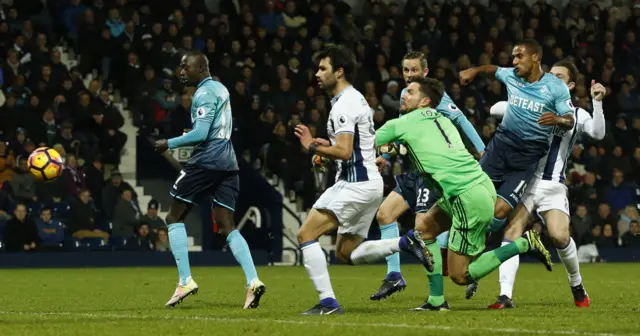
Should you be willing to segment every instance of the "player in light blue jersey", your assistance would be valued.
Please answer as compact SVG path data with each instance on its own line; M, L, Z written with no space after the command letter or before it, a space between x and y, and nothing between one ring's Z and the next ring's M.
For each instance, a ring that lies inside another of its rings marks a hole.
M465 85L469 83L480 73L492 74L508 88L508 112L497 130L480 162L483 169L495 183L498 195L491 227L499 227L503 226L509 214L519 203L529 181L535 173L538 161L545 156L549 148L549 136L555 127L566 130L572 129L574 122L574 110L569 91L564 82L552 74L544 73L541 66L542 54L542 47L535 40L523 40L515 45L512 52L514 68L502 68L491 65L482 66L461 71L459 75L461 83ZM472 297L476 286L470 286L466 297Z
M411 209L416 215L416 222L424 222L427 211L437 201L437 196L424 184L420 175L416 170L395 177L396 181L396 187L386 198L377 213L377 219L380 226L382 240L399 237L398 218L405 212ZM434 240L424 241L434 257L434 272L426 272L429 279L429 296L421 307L415 308L419 310L435 310L450 309L443 295L443 268L441 247L446 248L447 231ZM436 110L451 120L471 142L478 153L482 154L485 149L484 144L474 127L446 93L445 92ZM396 253L387 258L387 274L379 290L370 297L371 300L380 300L406 288L406 283L400 272L400 255ZM416 76L427 76L429 71L426 57L420 52L410 52L403 58L403 74L406 82ZM390 157L384 154L376 160L379 167L383 166ZM404 95L405 89L400 96Z
M197 293L198 286L191 276L188 252L187 237L184 220L193 205L202 200L212 203L215 219L220 228L218 233L224 236L235 258L241 266L246 276L247 294L244 309L257 308L266 288L258 277L247 242L235 228L234 217L235 206L239 191L238 165L231 141L232 125L232 118L229 93L225 86L210 77L207 57L199 52L189 52L182 57L180 65L180 78L185 85L197 86L192 99L191 112L192 130L178 137L167 140L158 140L155 144L156 150L161 153L167 150L185 146L195 146L193 154L176 179L171 192L172 200L167 218L170 246L178 267L179 281L175 292L165 306L172 307L178 304L188 296Z
M590 307L590 300L582 281L576 245L570 235L570 213L565 182L565 172L567 161L572 152L577 139L582 136L588 136L595 140L602 140L606 132L606 126L602 103L606 90L601 84L592 81L591 91L593 109L593 117L582 108L576 108L574 116L576 125L569 131L554 131L551 138L549 151L539 163L536 172L530 181L520 203L509 218L504 231L503 246L520 237L526 228L530 214L536 213L546 228L560 260L567 271L570 288L574 298L574 302L577 307ZM513 289L520 258L516 255L499 266L500 294L495 302L488 307L491 309L503 309L514 308L513 299ZM565 82L570 91L574 88L580 72L571 60L560 60L553 65L549 72ZM505 115L508 102L500 102L491 107L491 115L499 118ZM501 229L488 227L488 232Z

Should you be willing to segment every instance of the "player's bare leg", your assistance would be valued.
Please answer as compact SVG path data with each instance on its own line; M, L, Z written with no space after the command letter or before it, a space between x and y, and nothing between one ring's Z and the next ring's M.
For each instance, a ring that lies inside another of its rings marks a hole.
M376 215L377 222L379 223L381 234L381 239L394 239L399 238L399 230L397 220L401 215L409 209L409 207L402 196L393 190L385 199L379 209ZM406 283L401 274L400 267L400 256L398 252L386 257L387 267L387 273L380 288L369 298L372 300L380 300L390 296L395 293L406 289Z
M440 245L437 240L441 233L447 231L451 225L451 220L443 210L438 205L434 205L426 212L416 214L415 225L415 229L422 233L422 238L426 246L433 256L434 268L432 272L426 271L429 282L429 295L423 304L412 310L421 311L425 310L434 311L451 310L444 296L443 261Z
M319 294L319 304L302 313L305 315L318 315L341 314L343 313L342 309L338 303L332 287L328 271L327 262L325 254L317 240L321 236L337 228L338 224L336 216L330 211L314 209L310 211L297 236L303 255L303 263L316 290Z
M577 307L590 307L590 299L584 287L580 271L579 262L577 256L577 248L575 243L570 236L569 229L569 217L564 211L553 209L542 214L549 234L558 253L560 259L565 267L568 274L569 283L574 298L574 302Z
M495 302L487 307L491 309L497 309L514 308L513 300L513 289L517 272L519 265L519 254L500 264L499 270L500 294ZM524 205L519 204L514 211L510 220L505 229L503 240L501 246L507 245L521 237L528 223L529 213Z
M171 250L176 261L179 275L179 282L174 293L166 304L165 307L173 307L181 302L190 295L198 294L198 286L191 276L188 252L187 234L184 224L184 220L192 206L192 204L173 197L171 202L169 212L166 218L166 223L168 223L168 234Z
M266 287L258 277L257 273L250 251L249 247L246 241L239 231L235 229L234 213L231 209L214 202L214 216L219 227L219 233L226 238L226 241L236 260L240 265L246 277L247 296L243 308L246 309L253 309L259 306L261 298L266 291Z

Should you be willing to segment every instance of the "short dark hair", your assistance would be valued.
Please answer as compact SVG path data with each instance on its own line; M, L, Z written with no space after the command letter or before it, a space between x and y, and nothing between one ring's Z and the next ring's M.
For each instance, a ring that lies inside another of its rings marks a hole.
M410 51L403 57L403 61L405 60L409 60L418 59L423 69L427 69L428 67L428 61L424 54L422 52L416 51Z
M420 76L416 76L409 80L409 84L414 82L419 84L420 91L424 96L428 97L431 101L430 107L434 108L439 105L441 101L444 94L444 87L443 83L435 79Z
M529 52L532 54L538 54L541 59L543 55L543 51L541 46L536 40L530 39L523 39L516 43L516 45L524 46L527 50Z
M314 61L317 65L322 59L329 58L331 64L334 72L341 68L343 68L345 78L347 82L352 83L354 82L356 75L356 63L354 55L349 48L341 45L330 45L317 53L314 57Z
M206 55L202 52L197 50L193 51L189 50L191 51L186 51L182 56L192 57L196 59L197 60L199 64L198 65L207 71L209 70L209 61Z
M577 79L579 75L579 71L577 67L571 60L567 59L564 59L557 62L552 66L555 67L563 67L567 69L569 74L569 81L574 83L577 82Z

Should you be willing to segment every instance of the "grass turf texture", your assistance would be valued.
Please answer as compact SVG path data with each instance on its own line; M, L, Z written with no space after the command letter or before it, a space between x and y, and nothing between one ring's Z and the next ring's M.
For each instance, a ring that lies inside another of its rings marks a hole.
M498 334L539 335L622 335L640 333L640 292L635 285L640 277L640 264L600 264L582 265L583 278L593 303L590 309L575 308L563 266L558 264L550 274L537 264L521 265L514 290L516 310L490 311L485 308L494 301L498 293L497 271L490 275L481 282L479 291L472 300L464 300L464 290L445 278L445 294L452 308L450 312L414 312L407 309L421 305L427 293L427 283L420 265L407 265L402 268L408 284L407 290L381 302L371 302L368 297L379 287L386 266L331 266L329 270L338 299L345 309L345 315L305 317L299 314L317 303L317 295L303 267L262 267L257 271L268 288L260 309L245 311L240 308L245 300L244 277L239 267L195 268L193 274L200 287L200 293L187 299L175 309L165 309L164 304L173 292L177 276L174 268L129 268L9 270L0 270L0 283L5 290L0 295L0 334L5 335L218 335L359 335L374 334L494 335Z

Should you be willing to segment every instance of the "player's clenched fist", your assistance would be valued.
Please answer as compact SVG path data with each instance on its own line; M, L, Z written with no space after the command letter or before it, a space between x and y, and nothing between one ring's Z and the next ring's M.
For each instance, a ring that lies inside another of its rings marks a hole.
M473 80L477 74L477 72L473 68L471 69L467 69L460 72L459 73L460 82L462 85L466 85L472 81L474 81Z
M168 148L168 141L165 139L160 139L162 140L157 140L154 145L156 152L161 153L165 152Z
M598 101L602 101L603 99L606 94L606 89L602 84L598 83L594 80L592 80L591 85L591 95L594 100Z

